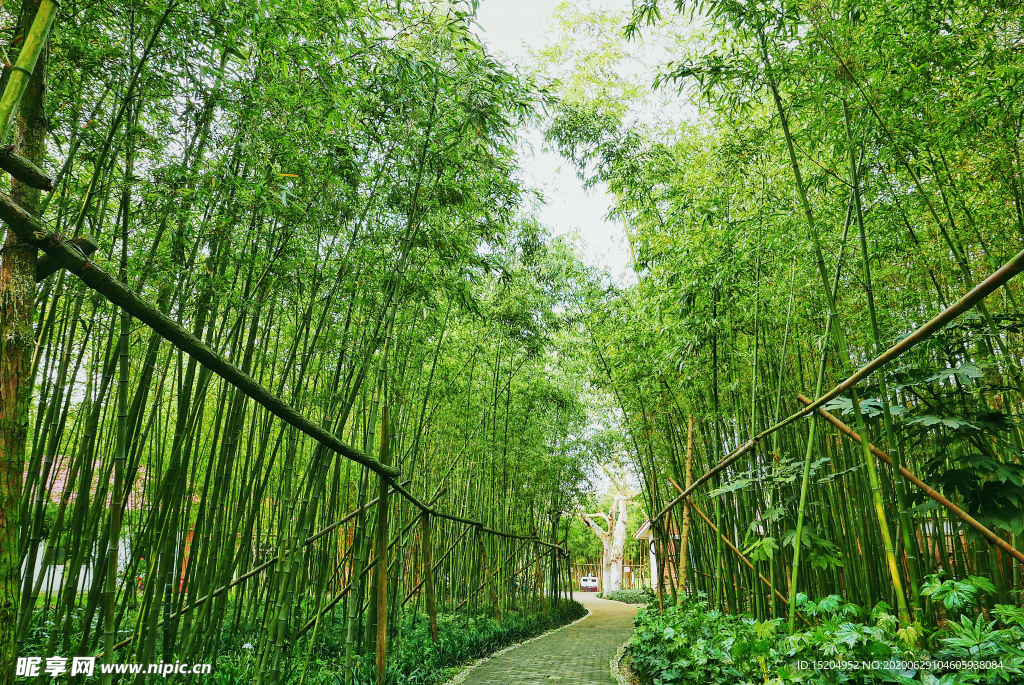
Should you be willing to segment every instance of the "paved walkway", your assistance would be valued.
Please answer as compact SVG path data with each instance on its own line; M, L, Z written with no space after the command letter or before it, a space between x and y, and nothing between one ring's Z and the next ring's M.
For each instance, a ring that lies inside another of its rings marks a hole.
M599 599L590 593L575 593L574 597L593 612L589 617L571 626L500 654L470 671L462 685L537 685L542 684L607 685L615 682L610 673L609 663L618 649L631 635L636 607L608 600Z

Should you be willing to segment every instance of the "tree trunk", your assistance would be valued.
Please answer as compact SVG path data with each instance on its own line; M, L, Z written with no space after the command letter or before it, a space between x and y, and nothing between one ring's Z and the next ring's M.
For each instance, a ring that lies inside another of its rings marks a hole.
M37 249L18 239L13 231L8 231L3 247L0 268L0 684L13 683L18 603L20 563L19 551L20 513L30 397L32 385L33 319ZM42 57L36 62L24 93L15 122L15 150L38 166L44 155L46 134L44 104L46 58L44 50ZM14 42L23 41L40 4L37 0L25 0ZM29 209L33 209L38 205L39 191L12 179L12 196Z
M611 554L613 543L611 535L600 527L589 514L579 514L587 527L598 536L602 543L603 548L602 563L602 579L601 592L606 592L611 590ZM605 517L603 513L599 513L592 516L598 516ZM609 529L614 528L609 519Z
M625 547L628 498L620 493L615 498L613 505L613 510L617 508L618 512L614 519L611 548L609 552L610 582L605 590L612 591L620 591L622 584L624 545Z

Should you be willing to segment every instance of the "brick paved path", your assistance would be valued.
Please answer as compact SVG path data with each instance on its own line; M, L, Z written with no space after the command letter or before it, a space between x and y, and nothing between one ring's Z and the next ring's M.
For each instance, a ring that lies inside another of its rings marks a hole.
M636 607L613 601L600 599L589 593L577 593L573 596L593 612L589 617L571 626L500 654L470 671L462 685L570 685L607 685L615 682L610 673L609 663L618 649L631 635Z

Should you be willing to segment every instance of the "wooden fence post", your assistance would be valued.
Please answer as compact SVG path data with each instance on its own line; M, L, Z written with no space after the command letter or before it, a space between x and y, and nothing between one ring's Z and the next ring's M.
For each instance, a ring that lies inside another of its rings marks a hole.
M485 576L485 580L489 589L489 597L493 613L495 618L499 624L502 622L502 615L499 607L495 585L495 581L487 560L486 545L484 538L480 537L480 552L482 565Z
M539 547L535 541L534 546L535 564L534 589L534 607L539 600L542 611L546 611L543 595L543 590L541 581L542 577Z

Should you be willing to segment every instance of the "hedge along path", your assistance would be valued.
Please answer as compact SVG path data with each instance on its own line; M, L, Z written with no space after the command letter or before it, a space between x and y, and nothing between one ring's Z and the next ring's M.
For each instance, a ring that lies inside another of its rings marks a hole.
M982 302L987 296L1006 283L1024 269L1024 250L1022 250L1000 268L966 294L955 303L938 314L905 338L868 363L831 390L793 414L755 435L723 458L720 462L696 480L653 517L651 521L658 521L707 481L756 447L762 439L805 416L819 409L825 404L853 388L862 380L933 335L946 325Z
M298 411L149 303L136 295L123 283L88 258L90 244L65 239L62 235L48 230L41 220L7 194L0 192L0 217L19 238L43 251L48 257L52 267L66 269L110 302L149 326L152 330L287 424L316 440L319 445L365 467L379 476L381 492L378 498L361 506L340 520L294 547L288 546L277 556L175 613L167 613L153 626L161 626L267 569L287 556L290 565L298 548L306 546L359 515L390 492L397 492L417 508L426 522L423 529L429 538L429 515L464 524L482 533L502 538L534 542L552 552L552 568L567 555L562 545L541 540L536 532L530 535L508 533L489 528L482 522L439 511L410 494L397 479L398 469L368 456L307 419ZM375 560L360 570L353 582L360 580L376 568L371 615L387 618L388 572L378 569ZM382 683L386 672L386 620L381 619L374 630L377 644L376 674L378 683ZM315 625L321 616L339 601L351 587L350 582L296 637ZM309 468L313 474L325 469L323 450L316 450ZM386 532L388 524L387 510L381 506L378 510L378 538ZM274 658L274 669L279 668L283 631L278 633L276 656L264 655L265 659ZM427 602L432 627L436 625L435 598L429 595ZM134 635L104 651L112 652L131 644L138 635ZM554 569L550 577L557 583L560 575ZM376 548L391 547L378 539ZM427 585L428 594L433 595L433 582ZM401 539L411 524L394 539ZM536 560L539 578L540 554ZM457 608L470 601L467 597ZM436 566L428 566L430 575Z
M583 619L518 645L490 658L449 682L461 685L533 685L558 681L589 685L601 685L614 682L609 666L618 649L629 637L633 629L633 619L637 611L635 606L616 601L597 598L587 592L576 596L591 613Z
M962 509L925 483L904 467L900 466L898 470L902 476L952 513L976 530L985 538L1016 559L1020 563L1024 564L1024 553L1015 548L975 519ZM858 433L830 413L818 407L817 412L842 433L860 444L861 438ZM893 460L891 456L874 445L869 443L872 453L890 466L894 468ZM812 402L802 394L797 397L801 403L807 405Z

